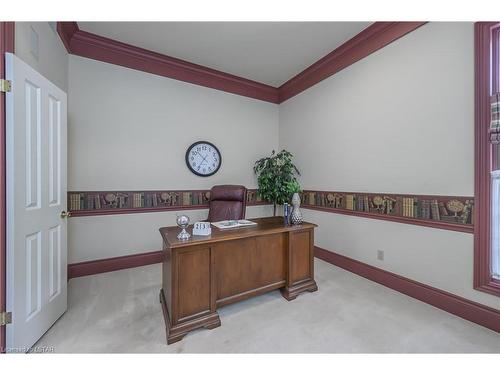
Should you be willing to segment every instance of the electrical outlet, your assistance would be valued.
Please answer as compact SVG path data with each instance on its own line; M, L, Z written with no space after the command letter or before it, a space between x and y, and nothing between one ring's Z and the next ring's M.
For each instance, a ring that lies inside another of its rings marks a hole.
M384 251L380 250L377 250L377 259L381 261L384 261Z

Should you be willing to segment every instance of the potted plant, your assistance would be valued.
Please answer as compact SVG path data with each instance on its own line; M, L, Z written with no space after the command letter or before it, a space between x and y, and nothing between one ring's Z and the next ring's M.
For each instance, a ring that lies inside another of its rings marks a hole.
M254 171L257 177L259 187L258 192L261 198L269 202L273 203L274 213L276 217L276 205L279 204L281 205L289 202L293 194L300 192L300 186L296 178L300 173L296 166L292 162L293 156L290 152L283 150L277 153L273 150L270 157L266 157L256 161L254 167Z

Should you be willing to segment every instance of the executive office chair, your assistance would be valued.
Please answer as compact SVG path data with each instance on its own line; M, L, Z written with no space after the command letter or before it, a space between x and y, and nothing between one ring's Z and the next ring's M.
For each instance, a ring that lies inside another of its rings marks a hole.
M247 191L245 187L240 185L220 185L212 187L210 196L208 222L215 222L225 220L239 220L245 218L246 206L246 193Z

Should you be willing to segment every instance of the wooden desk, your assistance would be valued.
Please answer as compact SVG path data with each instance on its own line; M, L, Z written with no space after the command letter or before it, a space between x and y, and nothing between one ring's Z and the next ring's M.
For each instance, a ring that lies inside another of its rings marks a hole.
M295 299L299 293L306 291L317 291L317 286L314 277L313 249L315 224L307 223L294 226L284 226L282 217L271 218L251 219L259 225L240 229L229 229L221 230L212 226L212 236L192 236L190 240L181 241L176 238L181 229L177 227L167 227L159 229L163 239L163 284L160 297L167 329L167 343L171 344L182 339L189 331L203 327L210 329L218 327L221 323L216 308L279 288L287 300ZM188 230L192 234L192 225Z

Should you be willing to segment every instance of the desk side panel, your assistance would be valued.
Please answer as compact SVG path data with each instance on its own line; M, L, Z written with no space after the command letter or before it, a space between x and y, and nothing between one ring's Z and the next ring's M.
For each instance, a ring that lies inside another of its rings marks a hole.
M171 250L164 242L163 247L163 252L162 275L162 287L168 311L172 318L172 263Z
M305 231L290 232L291 260L291 284L314 278L313 277L313 266L310 261L313 257L313 246L312 230L303 230Z
M177 316L179 322L194 316L210 312L211 303L210 299L211 295L210 281L211 266L210 251L210 247L193 247L195 248L178 251L176 256L178 284Z

